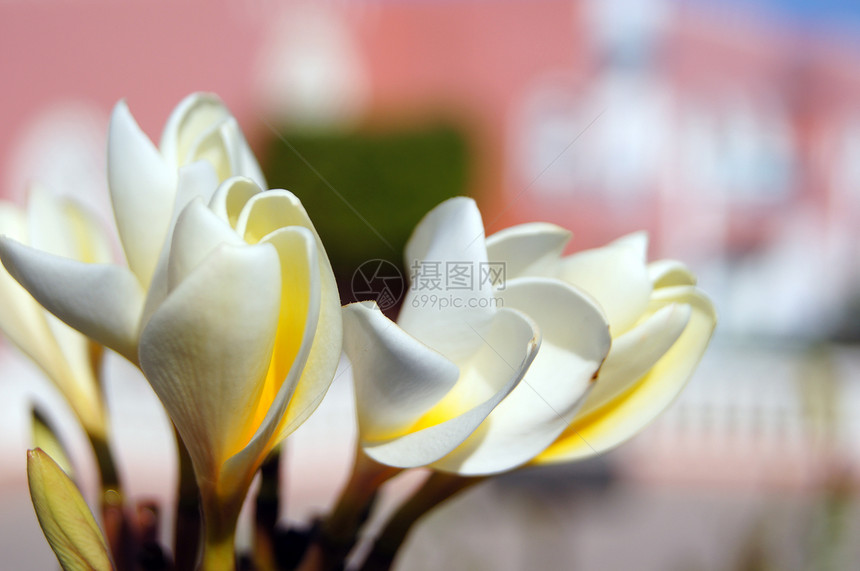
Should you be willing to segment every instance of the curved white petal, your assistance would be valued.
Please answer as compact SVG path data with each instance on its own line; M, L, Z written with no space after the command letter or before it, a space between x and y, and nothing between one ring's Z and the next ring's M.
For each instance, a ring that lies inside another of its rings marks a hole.
M121 101L114 109L109 127L107 168L110 193L119 236L130 268L140 281L142 287L147 288L152 278L169 225L173 208L176 183L176 171L169 168L158 151L133 118L125 102Z
M367 455L379 462L396 467L413 467L431 464L450 452L468 438L490 413L517 385L537 353L540 344L538 327L527 317L514 310L503 308L497 312L482 346L469 361L460 365L460 377L450 392L405 435L381 442L362 441L362 446Z
M219 181L223 181L232 176L242 174L235 171L228 141L226 141L221 127L222 123L233 120L229 118L208 127L198 135L191 145L185 158L185 162L202 161L208 162L214 169Z
M290 401L277 438L282 439L289 435L313 413L322 401L331 383L337 368L342 350L343 331L340 300L336 283L327 258L318 255L320 278L319 286L321 298L318 323L312 346L298 386Z
M179 168L177 188L171 219L162 249L160 253L158 263L149 287L142 317L141 324L145 324L151 315L169 292L169 262L171 255L174 234L178 219L188 204L196 199L203 202L209 202L218 186L218 180L211 165L205 161L199 161ZM202 233L210 228L199 228L194 231L200 233L200 238L204 238L207 234ZM204 257L199 255L198 261Z
M245 244L233 229L206 207L201 200L194 200L185 207L178 220L173 233L166 273L166 289L170 291L176 287L185 279L214 251L222 244L237 246Z
M696 285L697 280L694 274L681 262L674 260L659 260L649 264L648 267L649 276L655 289L665 287L688 285Z
M230 169L230 175L237 175L251 178L262 188L267 188L267 184L259 165L244 136L235 118L231 117L218 124L218 132Z
M5 201L0 200L0 236L12 239L16 241L24 243L28 242L28 223L27 216L24 211L15 204Z
M107 238L94 218L82 208L70 200L57 197L38 185L32 185L28 199L29 244L38 250L87 263L110 263L110 248ZM101 396L93 369L90 340L55 317L45 312L44 319L61 354L55 357L64 361L68 371L52 371L52 377L77 412L86 417L81 419L95 421L101 414ZM39 343L54 345L46 336Z
M481 267L487 263L483 224L474 200L462 197L447 200L429 212L417 226L406 246L406 264L409 272L420 275L412 283L404 301L397 323L409 334L456 362L470 355L481 346L496 311L492 298L493 288L489 280L480 280ZM437 288L427 289L428 285L421 276L438 270L441 279ZM428 294L445 299L444 304L426 302Z
M4 269L0 268L0 328L13 343L36 363L57 386L88 430L95 435L104 428L104 420L99 389L93 372L90 351L90 341L43 309L23 287ZM0 232L15 239L26 240L29 234L24 213L12 204L0 203ZM28 213L33 218L33 194ZM55 222L61 224L69 220L59 217ZM44 195L45 200L52 203L50 196ZM73 246L75 236L69 236ZM53 212L52 205L48 205L48 210Z
M24 242L36 249L59 256L76 259L76 246L66 220L60 199L38 184L32 184L29 188L27 209L28 235Z
M437 258L442 260L479 259L486 257L486 248L484 242L484 230L481 215L473 199L465 197L455 197L442 202L425 215L415 228L406 245L405 254L406 261L422 260L430 258Z
M264 238L262 242L272 244L278 250L281 272L282 286L279 325L275 340L275 348L269 368L268 388L272 395L284 391L287 396L283 399L284 407L295 390L310 353L320 316L321 291L318 259L314 235L307 228L296 226L280 228ZM285 410L281 410L276 416L278 423L284 416ZM287 385L286 391L280 390L283 385ZM327 383L332 381L329 375ZM266 406L267 410L273 407Z
M170 117L162 134L160 149L166 160L174 169L196 160L206 159L214 166L221 180L236 175L249 177L262 187L266 188L266 182L258 163L246 141L235 119L220 99L213 94L196 93L189 96L179 104Z
M505 278L509 280L524 276L552 275L552 266L560 257L572 234L567 230L554 224L538 222L518 225L504 229L488 237L486 243L488 259L492 262L505 262Z
M210 208L221 218L227 222L234 228L239 228L239 218L249 200L254 196L262 192L260 187L252 179L237 177L223 182L217 189L210 202Z
M458 380L459 370L455 364L409 335L386 317L372 301L347 305L343 308L344 320L344 349L352 364L359 428L363 439L370 441L385 440L399 434L413 425L446 395Z
M0 328L10 339L37 362L47 360L40 358L48 352L49 347L43 347L43 339L50 339L50 331L44 318L43 310L27 291L4 269L0 274ZM0 233L4 240L11 239L20 242L28 242L27 220L23 211L11 203L0 202Z
M308 371L306 367L318 328L320 309L319 269L314 235L307 229L299 226L280 229L264 238L264 242L275 246L279 256L281 276L281 301L278 318L278 327L274 337L274 347L252 426L258 425L246 447L226 462L223 473L224 485L230 487L246 478L250 478L265 456L281 439L284 434L282 427L288 422L285 412L296 392L305 389L304 385ZM323 394L332 380L333 372L325 378L310 381L324 383Z
M298 198L291 192L279 188L255 194L248 198L240 214L235 227L237 231L248 243L255 243L275 230L288 226L301 226L316 232ZM254 184L251 180L243 177L237 177L231 180L233 185L249 185ZM237 196L245 194L240 192Z
M198 199L207 205L212 199L219 186L219 181L211 164L206 161L197 161L180 167L178 174L178 180L175 200L170 224L171 232L179 216L185 207L193 201Z
M665 354L675 343L688 324L691 314L691 308L684 304L669 304L649 315L631 329L613 340L611 350L600 372L599 377L580 412L583 415L589 414L629 391Z
M293 226L307 228L315 238L319 267L319 286L321 290L319 325L302 379L288 406L285 422L279 430L281 439L299 426L317 407L326 393L335 372L341 351L342 341L342 323L340 299L334 275L323 245L301 202L289 191L277 189L250 195L249 190L256 185L248 179L234 178L224 184L238 189L214 198L224 205L224 211L229 215L234 205L246 200L236 223L236 230L250 242L260 240L281 228Z
M40 365L52 379L63 379L67 377L64 364L57 358L60 351L53 338L42 308L24 288L6 270L0 270L0 328L8 338L35 362ZM0 234L4 235L3 241L10 239L26 242L28 236L26 217L23 211L10 203L0 202Z
M674 344L645 375L626 392L591 413L578 415L567 431L550 447L536 459L536 463L556 463L588 457L600 453L620 444L635 435L667 408L684 387L699 361L709 341L716 323L716 316L712 304L704 294L692 285L668 288L662 288L655 293L649 310L655 312L667 304L687 305L690 309L690 317L683 332Z
M644 234L638 233L622 238L604 247L580 252L565 258L559 263L558 274L559 278L580 288L596 299L603 309L608 319L613 336L619 335L631 327L647 308L652 288L645 261L646 238Z
M614 246L623 245L630 247L636 252L638 258L645 261L647 257L649 240L648 233L644 231L636 231L616 239L608 245Z
M5 238L0 238L0 257L9 272L40 304L69 325L100 343L119 352L133 362L137 362L137 335L138 321L143 303L143 293L137 280L126 268L104 264L89 264L41 252Z
M244 447L257 427L252 424L271 355L280 305L281 279L277 253L270 244L254 246L222 246L173 290L154 314L141 334L140 349L141 368L175 424L192 457L198 479L216 481L223 462Z
M167 121L163 130L159 147L164 159L174 172L181 166L194 160L191 156L191 150L202 133L231 116L225 105L216 95L210 93L197 92L186 97L176 106Z
M232 174L238 174L252 179L262 188L268 188L268 184L255 156L236 121L232 120L224 123L221 129L225 130L225 137L228 142L228 146L234 170Z
M56 197L39 185L34 184L30 187L27 210L29 231L27 239L20 240L35 248L53 254L89 263L108 263L112 262L110 242L99 223L91 214L71 200Z
M533 458L554 441L566 428L582 402L611 345L607 323L600 308L592 299L560 281L540 278L520 278L511 281L501 296L505 307L519 310L535 321L540 329L542 337L540 349L522 381L490 414L477 430L457 449L433 465L437 469L467 475L489 474L511 469Z

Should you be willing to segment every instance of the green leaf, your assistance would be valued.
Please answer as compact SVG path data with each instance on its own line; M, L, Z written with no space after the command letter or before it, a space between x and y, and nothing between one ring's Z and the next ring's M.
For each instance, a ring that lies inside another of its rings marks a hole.
M105 540L91 512L76 486L54 460L39 448L28 451L27 469L29 485L32 501L41 527L64 571L113 570Z

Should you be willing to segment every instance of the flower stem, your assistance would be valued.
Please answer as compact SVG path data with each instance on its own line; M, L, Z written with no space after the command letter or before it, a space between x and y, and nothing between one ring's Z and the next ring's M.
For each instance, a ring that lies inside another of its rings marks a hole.
M102 496L111 490L121 495L121 488L116 465L108 441L108 413L103 392L104 388L103 375L103 348L94 342L89 344L91 364L96 376L101 396L97 414L82 414L77 408L73 407L77 416L85 430L94 452L101 482Z
M113 490L119 493L121 488L115 463L106 437L88 432L88 437L94 452L96 459L101 481L102 492Z
M179 462L179 477L177 495L176 517L174 535L175 571L194 571L199 556L201 527L201 510L200 491L197 484L190 455L174 425L174 434L176 442Z
M254 552L253 557L256 571L277 571L274 549L275 533L280 506L280 476L281 448L282 444L271 452L260 468L261 482L255 504Z
M481 477L466 477L438 472L434 472L411 498L403 504L387 523L375 542L373 548L360 568L361 571L389 571L398 552L415 523L421 518L440 504L468 488L487 478Z
M204 540L203 544L202 563L199 568L203 571L235 571L236 567L235 540L235 530L241 504L242 494L238 502L238 506L232 501L220 499L213 490L201 490L203 513Z
M101 345L90 341L89 346L90 364L95 375L100 394L98 405L95 409L85 412L75 406L75 399L68 399L90 442L96 461L100 482L100 506L105 535L114 563L118 569L126 569L130 567L135 555L136 544L132 525L125 513L125 501L117 468L109 443L108 414L104 392L104 351Z
M96 460L101 483L100 496L100 505L106 538L114 561L119 569L124 569L132 557L133 545L133 534L124 512L124 500L117 470L107 439L104 435L87 432Z
M235 545L234 532L232 531L225 533L206 533L206 538L204 544L203 556L201 569L204 571L235 571Z
M303 571L311 571L318 570L331 571L342 569L345 559L356 544L360 528L366 522L378 491L382 484L402 471L402 469L384 465L369 459L358 446L356 450L355 459L350 477L333 510L321 523L319 533L309 547L305 559L299 569Z

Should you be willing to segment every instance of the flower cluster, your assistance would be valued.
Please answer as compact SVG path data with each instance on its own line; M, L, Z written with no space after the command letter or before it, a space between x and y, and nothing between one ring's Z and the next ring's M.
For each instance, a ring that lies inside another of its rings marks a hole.
M331 383L343 349L351 362L359 431L355 469L335 509L304 539L302 570L337 568L353 546L380 483L404 469L429 466L434 474L391 521L368 556L367 569L388 567L411 524L440 501L482 478L523 466L571 461L599 454L629 439L662 412L681 391L707 345L716 321L713 307L687 268L675 261L647 262L647 239L642 233L628 236L601 248L563 256L570 234L562 227L541 223L516 226L486 237L479 209L470 198L453 198L436 207L420 222L406 246L406 267L459 263L469 267L505 267L505 280L476 280L471 286L447 290L446 304L420 303L421 287L410 288L394 323L371 300L341 307L336 282L325 249L300 201L289 191L269 188L234 118L214 95L196 94L185 99L169 117L158 147L141 131L124 102L113 110L108 139L108 182L125 263L112 264L107 240L83 210L34 188L27 215L13 205L0 204L0 257L9 275L0 273L0 328L55 381L93 440L106 493L120 491L107 442L107 416L92 358L105 345L139 367L175 425L183 467L180 503L191 501L202 516L202 556L196 561L196 528L175 545L177 568L234 569L234 527L253 478L278 452L278 445L316 410ZM27 462L34 504L45 534L65 569L126 567L129 540L101 532L74 486L52 459L37 449ZM274 556L275 522L253 556L273 569L286 566Z
M407 262L431 258L435 260L470 259L505 263L505 284L481 283L481 289L460 293L499 298L503 303L428 308L409 302L416 290L409 290L396 327L370 303L355 304L345 307L345 347L355 369L355 386L363 451L384 464L408 467L427 465L442 471L477 476L509 470L526 462L553 463L593 456L626 440L655 418L680 392L707 345L715 321L712 305L695 285L695 277L678 262L646 263L646 235L635 234L598 249L561 257L570 232L550 224L527 224L507 229L485 239L480 215L472 199L456 198L443 203L422 220L406 247Z

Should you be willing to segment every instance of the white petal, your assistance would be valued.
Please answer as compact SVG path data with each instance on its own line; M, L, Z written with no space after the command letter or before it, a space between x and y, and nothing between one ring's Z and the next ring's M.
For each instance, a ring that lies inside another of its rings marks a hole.
M67 199L58 198L42 187L34 184L30 188L28 203L29 240L25 242L35 248L49 253L90 263L107 263L111 262L110 244L107 237L97 220L79 205Z
M225 486L250 475L246 472L248 466L255 467L285 435L283 427L290 422L285 413L293 397L301 391L318 389L317 383L323 383L322 392L324 394L333 377L333 371L325 379L309 378L306 365L318 330L321 292L315 238L308 229L301 227L281 228L265 238L264 242L274 245L279 256L282 285L278 327L275 335L273 351L261 397L255 415L259 426L247 446L228 461L225 467Z
M506 228L486 238L487 255L490 261L505 262L505 279L510 280L522 276L532 276L551 275L553 265L560 257L571 236L568 230L550 223L529 223Z
M473 200L462 197L446 200L428 213L417 226L406 246L406 262L408 271L417 276L406 295L397 324L410 334L456 363L470 355L481 346L496 311L496 305L493 300L493 287L489 280L481 280L481 269L487 262L483 225L480 214ZM437 269L442 277L435 289L422 277ZM460 269L463 282L453 278L456 267Z
M540 278L522 278L511 281L502 296L505 307L520 310L536 322L543 338L538 353L519 385L495 408L477 430L455 451L433 465L436 469L468 475L486 474L508 470L528 461L549 446L566 428L582 402L611 345L607 324L601 310L591 298L558 281Z
M647 245L644 234L635 234L616 241L602 248L583 251L565 258L560 263L557 277L580 288L596 299L603 309L608 319L613 337L618 336L632 326L641 316L648 304L652 288L645 261L645 249Z
M287 401L294 391L310 351L319 318L320 308L320 279L315 240L307 228L293 226L279 229L264 238L263 242L273 244L279 255L282 285L279 324L274 351L269 368L270 389L273 396L285 382L288 374L293 375L293 386L287 389ZM283 417L283 410L276 418Z
M120 102L115 108L110 123L108 143L108 180L118 232L130 267L144 288L148 287L156 267L161 249L167 234L174 204L177 171L169 169L156 148L138 126L124 102Z
M690 318L684 331L675 343L643 377L623 394L590 413L578 415L567 431L537 459L537 463L553 463L585 458L605 451L624 442L639 432L668 407L679 394L694 371L709 341L716 322L716 317L711 302L694 286L681 286L657 290L649 310L655 312L666 305L673 304L690 307Z
M171 220L171 231L183 209L193 201L198 199L205 204L209 204L219 186L219 182L212 166L207 161L198 161L181 167L178 172L177 190Z
M624 245L632 248L640 259L646 259L647 257L649 239L648 237L648 233L644 231L638 231L626 235L616 239L609 244L615 246L620 245Z
M215 192L210 203L210 208L220 217L227 222L234 228L238 228L239 218L249 200L254 196L262 192L260 187L251 179L238 177L223 182Z
M73 257L78 260L89 263L113 263L112 243L100 221L91 213L72 201L64 203L64 211L67 223L71 227L72 241L76 246Z
M0 328L7 337L36 363L45 370L49 377L59 383L69 378L68 371L65 365L59 357L60 349L53 338L45 317L46 313L27 291L4 269L0 269ZM18 208L10 203L0 202L0 233L6 236L3 241L8 239L27 240L27 226L25 214Z
M266 182L258 163L246 141L235 119L220 100L215 95L198 93L188 97L176 109L168 121L162 136L160 148L166 160L176 168L197 160L206 159L213 165L222 181L232 176L242 176L249 177L262 187L266 188Z
M236 232L210 210L199 200L194 200L185 207L176 224L171 245L167 273L167 289L172 290L184 280L214 251L222 244L237 246L245 244Z
M459 376L458 367L440 354L410 336L385 316L373 302L353 303L344 307L344 349L352 365L359 426L362 437L367 441L385 440L399 434L413 425L453 387Z
M334 275L323 245L301 202L289 191L276 189L256 194L248 198L236 224L237 231L251 242L263 239L280 228L296 226L308 229L315 238L319 271L319 286L321 290L319 325L301 382L289 405L285 422L279 431L281 438L293 431L316 409L326 392L336 369L341 351L342 333L340 300ZM228 193L223 202L228 213L233 207L229 205L234 198L237 205L248 194L247 189ZM249 180L238 178L236 184L248 188L254 184Z
M28 236L24 242L36 249L55 255L74 259L75 248L70 236L60 200L39 184L32 184L29 188L27 214Z
M3 268L0 272L0 329L17 345L37 362L49 361L50 349L56 349L55 345L49 341L46 345L42 339L50 339L50 332L44 317L44 311L26 290ZM27 224L25 214L18 208L10 203L0 202L0 235L19 241L27 241Z
M319 318L309 355L299 384L289 403L288 408L277 439L282 439L289 435L313 413L322 401L331 383L337 368L342 350L343 331L340 298L328 258L324 258L325 252L318 250L320 301Z
M219 124L219 131L228 157L231 170L231 176L244 176L252 179L262 188L267 188L267 183L256 159L241 131L235 118L231 117Z
M363 449L368 456L384 464L400 467L413 467L431 464L452 451L470 436L492 411L517 385L537 352L540 342L536 324L515 310L504 308L498 311L483 345L470 361L460 367L460 377L453 389L414 426L409 433L391 440L379 442L362 441Z
M106 238L95 219L74 202L56 197L42 187L33 184L29 195L28 209L30 245L48 253L88 263L106 263L110 261L110 248ZM49 330L39 342L52 349L54 341L61 355L54 355L49 358L64 361L53 365L46 363L41 366L50 368L49 374L85 422L89 420L96 421L101 414L101 398L99 388L94 374L90 342L86 337L47 312L43 312Z
M255 243L275 230L288 226L304 226L313 231L313 227L299 199L289 191L278 189L258 193L248 199L240 215L236 225L236 231L250 243ZM254 184L248 179L234 178L235 184Z
M134 276L126 268L104 264L89 264L55 256L38 251L11 240L0 238L0 257L10 274L30 292L40 304L69 325L100 343L119 352L133 362L137 362L137 333L138 321L143 303L143 292Z
M199 161L183 167L179 171L179 176L173 210L170 223L154 274L149 287L141 323L145 324L151 315L168 293L168 269L175 229L179 217L189 203L196 199L205 203L209 202L218 186L218 180L210 164L204 161ZM200 238L204 239L209 236L204 227L194 229L194 232L201 232ZM195 262L199 261L221 241L214 244L203 254L196 258ZM236 242L240 242L236 236Z
M480 213L473 199L463 197L455 197L442 202L425 215L415 228L406 245L405 254L406 261L421 260L431 258L448 259L485 258L486 250L484 243L484 229Z
M190 151L201 134L230 116L229 112L220 99L215 94L198 92L188 96L179 103L168 119L163 130L159 147L168 165L175 171L181 166L194 160L190 155Z
M202 131L193 142L185 158L185 164L195 161L206 161L215 169L219 182L239 174L234 171L229 148L222 131L221 124L232 119L226 119L220 123L209 126L206 130Z
M597 381L581 411L581 415L586 415L620 397L634 386L674 344L680 336L689 322L691 310L688 305L670 304L647 316L644 320L622 335L613 340L611 350L601 370Z
M28 223L27 216L23 210L13 203L0 200L0 235L24 243L28 243Z
M649 275L654 288L658 288L685 285L696 285L697 281L695 276L683 263L673 260L660 260L650 263L648 266Z
M141 335L140 352L141 367L177 428L193 459L198 478L217 480L223 462L244 447L257 429L253 421L272 351L280 304L281 279L277 253L270 244L251 247L222 246L171 292L153 316Z

